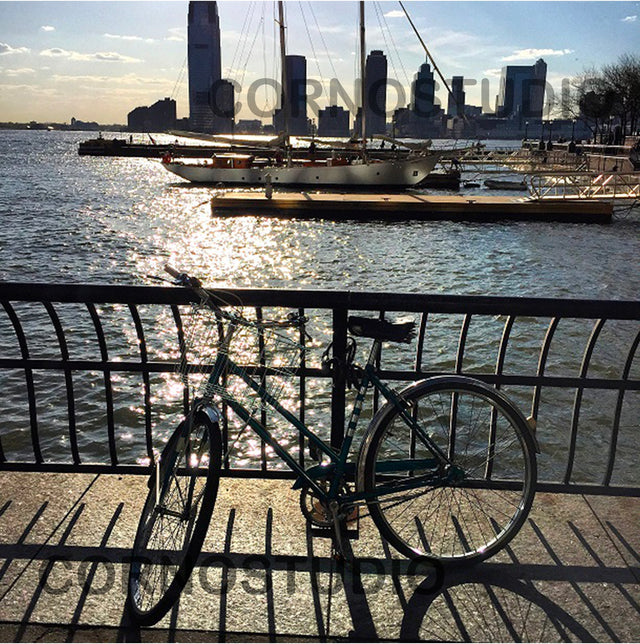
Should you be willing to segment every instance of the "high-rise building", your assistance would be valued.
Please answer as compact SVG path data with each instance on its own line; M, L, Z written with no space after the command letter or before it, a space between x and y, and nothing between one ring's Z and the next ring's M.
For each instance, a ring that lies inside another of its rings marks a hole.
M424 62L415 75L412 85L411 100L411 107L416 116L421 117L432 117L436 114L435 105L435 84L434 75L428 62Z
M451 93L448 97L448 103L447 114L453 117L465 115L465 102L464 81L463 76L455 76L452 78L451 89Z
M235 93L233 82L223 79L213 83L211 88L210 97L210 106L213 112L214 132L227 134L234 132Z
M190 1L189 5L188 20L188 61L189 83L189 116L190 128L195 131L204 132L213 132L215 128L215 115L210 104L213 86L221 80L221 57L219 20L216 1Z
M307 117L307 101L306 88L307 78L306 57L298 55L286 55L285 60L286 77L288 104L288 133L294 135L306 135L310 132ZM285 92L281 96L281 108L274 111L273 124L277 132L285 130L284 113Z
M323 137L344 137L349 136L349 112L340 106L333 105L320 110L318 114L318 136Z
M501 117L539 119L543 114L544 100L547 66L543 59L539 59L534 65L526 66L507 66L502 69L500 91L497 101L497 116Z
M158 101L149 107L143 106L136 108L129 113L127 119L129 130L143 132L161 132L175 128L176 124L176 101L166 97L165 99Z
M386 133L386 100L387 78L387 59L382 50L372 50L367 57L365 67L365 103L366 107L365 114L365 127L367 135Z
M394 115L394 123L396 135L420 138L427 138L439 136L442 128L443 110L436 102L434 74L428 62L424 62L420 67L413 80L411 90L411 104L406 108L399 108Z

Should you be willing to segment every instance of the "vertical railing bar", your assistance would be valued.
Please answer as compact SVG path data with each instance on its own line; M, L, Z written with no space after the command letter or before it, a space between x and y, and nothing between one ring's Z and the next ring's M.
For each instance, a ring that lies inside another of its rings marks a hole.
M552 319L546 333L540 353L539 358L537 372L537 377L542 378L545 372L548 355L552 341L561 318L556 317ZM534 422L537 422L538 411L540 402L542 385L535 385L531 411L531 416Z
M333 383L331 401L331 432L330 443L332 447L339 448L342 443L344 436L346 390L346 375L344 369L336 368L333 374ZM349 310L345 307L334 307L332 311L333 335L332 339L333 345L333 357L339 365L344 364L346 359L347 319Z
M458 349L456 357L455 372L457 374L462 374L462 369L467 335L472 315L468 313L465 314L460 334Z
M424 343L426 335L426 329L428 317L428 312L422 312L420 315L420 321L418 337L417 341L416 354L415 369L417 373L422 373L422 362L424 350Z
M61 357L64 364L64 370L67 398L67 402L69 425L69 437L72 456L74 464L79 464L81 461L77 438L77 433L75 409L75 398L73 385L72 372L68 365L69 355L68 347L65 334L61 322L52 302L48 301L43 303L50 318L55 330L60 350Z
M501 377L503 374L504 364L506 353L511 331L515 320L515 316L509 315L505 323L498 351L498 355L496 363L495 373L498 378L495 388L500 390L501 384Z
M266 369L265 342L264 337L264 330L258 325L258 341L259 363L262 373L260 381L260 385L265 389L267 380ZM260 451L261 457L261 471L267 471L266 446L265 441L261 439L261 446ZM261 401L260 406L260 421L263 427L267 427L267 413L265 404ZM257 323L263 322L263 307L256 307L255 309Z
M129 304L129 309L135 328L138 340L138 346L141 364L145 366L142 372L144 391L145 425L145 435L147 454L153 464L153 450L151 412L151 390L150 377L148 367L148 356L144 331L138 309L136 304Z
M35 459L37 464L43 464L43 459L39 439L39 435L37 417L37 411L35 393L35 388L32 369L28 365L29 354L27 341L23 328L14 308L9 301L3 301L2 304L13 326L25 366L24 367L30 418L30 426L32 447Z
M182 317L178 305L172 303L171 309L176 327L177 336L180 354L178 364L187 360L188 356L186 354L186 343L184 335L184 326L183 328ZM188 413L189 403L189 391L188 378L185 378L185 382L183 384L183 409L185 417Z
M624 399L625 389L621 387L618 396L614 416L609 453L606 470L603 483L604 486L609 486L611 481L615 461L619 431L620 421ZM624 366L621 378L623 380L628 380L630 371L640 342L640 332L638 332L628 354L626 362Z
M568 460L564 480L565 485L569 483L573 469L577 439L577 435L580 411L584 388L581 384L576 390L572 418L570 440L568 454ZM586 347L580 371L580 378L584 380L587 376L588 369L595 345L606 320L601 318L595 324Z
M96 308L94 303L85 303L93 322L96 335L100 349L101 359L104 364L103 371L105 390L105 396L107 412L107 425L109 449L111 464L114 465L118 464L115 436L115 426L113 406L113 395L111 383L111 372L107 365L108 359L108 353L104 331Z
M501 377L503 373L504 364L508 342L515 318L511 314L507 319L504 326L497 357L495 372L497 379L495 389L499 390L501 386ZM488 456L485 471L485 478L491 481L494 460L496 435L497 433L497 410L493 405L491 409L490 427L488 445Z
M230 470L229 431L229 407L227 401L223 399L221 402L222 443L223 451L223 470ZM225 328L223 320L220 314L216 312L217 327L218 335L218 346L220 344L225 335ZM221 386L226 387L228 379L226 372L221 375Z
M299 334L299 343L301 348L300 352L299 401L299 417L302 424L306 424L306 358L306 323L300 325ZM299 431L299 463L303 468L305 464L304 452L305 444L304 435ZM305 310L299 307L298 312L299 317L303 319L305 315Z
M373 395L373 406L372 413L375 414L377 413L379 407L380 393L377 388L374 388ZM375 366L378 371L381 369L382 359L383 343L380 343L380 348L378 354L375 359ZM379 314L379 319L384 321L385 317L385 311L381 310Z

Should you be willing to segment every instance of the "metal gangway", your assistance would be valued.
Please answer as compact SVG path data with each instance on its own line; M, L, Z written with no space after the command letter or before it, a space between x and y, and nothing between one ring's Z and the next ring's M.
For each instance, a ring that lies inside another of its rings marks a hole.
M481 146L471 146L471 147L448 151L443 161L452 163L458 170L471 173L476 172L480 174L497 174L504 173L505 169L515 172L534 172L546 169L557 170L578 170L586 167L586 160L584 155L562 149L542 150L525 148L509 149L487 149Z
M530 198L536 200L574 200L578 199L587 200L601 200L616 201L640 200L640 172L598 172L583 170L578 171L538 172L527 173L525 179L529 192Z

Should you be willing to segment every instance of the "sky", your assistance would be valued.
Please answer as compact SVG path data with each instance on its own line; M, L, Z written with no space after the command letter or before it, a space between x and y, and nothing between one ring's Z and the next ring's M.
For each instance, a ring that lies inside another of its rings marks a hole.
M188 116L188 84L186 70L186 29L188 1L136 1L0 2L0 121L69 122L71 118L105 124L126 123L127 112L169 96L177 100L178 117ZM640 53L640 2L535 2L431 1L405 0L404 4L444 77L465 76L466 103L494 109L501 68L507 65L530 65L541 56L548 64L547 79L555 94L560 95L562 83L588 69L615 62L622 53ZM330 86L343 107L355 99L354 80L358 75L357 30L358 4L354 1L286 1L287 53L307 56L308 75L317 89L316 107L321 108L331 102ZM218 2L221 29L223 77L236 81L239 118L260 118L274 108L276 94L262 79L280 78L273 1L225 0ZM388 57L389 75L397 81L388 91L387 110L408 104L411 78L427 58L398 2L366 1L367 50L382 49ZM446 108L446 91L442 87L438 94Z

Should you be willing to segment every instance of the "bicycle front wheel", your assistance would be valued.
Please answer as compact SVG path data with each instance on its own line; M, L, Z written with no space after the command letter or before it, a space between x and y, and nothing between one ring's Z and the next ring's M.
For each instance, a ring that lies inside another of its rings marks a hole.
M400 394L405 412L390 404L382 408L373 420L363 444L359 467L359 486L365 493L371 515L384 538L399 551L409 557L422 557L445 564L474 563L490 557L506 545L520 529L531 507L535 492L536 474L535 446L526 421L508 399L499 392L473 379L452 376L425 380L409 387ZM435 454L438 450L449 463L444 466Z
M145 625L153 624L163 617L178 598L194 567L205 537L216 499L221 467L221 440L219 426L201 411L182 422L168 441L155 472L149 479L149 492L143 509L135 539L129 577L128 607L138 623Z

